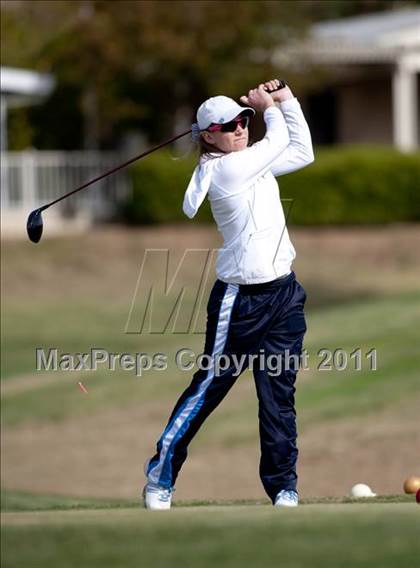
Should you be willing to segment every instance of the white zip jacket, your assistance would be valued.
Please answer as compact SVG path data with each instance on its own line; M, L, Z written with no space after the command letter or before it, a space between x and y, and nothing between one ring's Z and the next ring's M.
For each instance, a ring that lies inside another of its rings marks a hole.
M184 197L183 210L188 217L194 217L207 194L213 215L224 240L223 247L219 250L216 265L217 278L227 283L250 284L267 282L289 273L296 254L288 233L278 187L275 177L295 171L313 162L314 158L309 129L297 98L292 98L269 108L263 113L267 132L262 140L241 151L202 157L194 172Z

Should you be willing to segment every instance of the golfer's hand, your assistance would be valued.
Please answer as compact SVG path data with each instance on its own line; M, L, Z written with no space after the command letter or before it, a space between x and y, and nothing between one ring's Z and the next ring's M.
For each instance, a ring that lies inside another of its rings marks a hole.
M282 102L289 99L293 98L294 96L292 92L288 86L287 86L279 90L271 93L270 94L273 100L277 102ZM264 83L264 87L270 91L278 88L279 84L279 80L275 79Z
M258 88L250 90L247 96L241 96L240 99L243 103L253 108L259 112L263 112L269 107L274 105L274 101L271 95L264 90L264 84L259 84Z

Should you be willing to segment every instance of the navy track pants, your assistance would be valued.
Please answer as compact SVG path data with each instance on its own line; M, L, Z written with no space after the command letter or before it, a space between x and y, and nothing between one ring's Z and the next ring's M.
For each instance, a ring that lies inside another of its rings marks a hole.
M219 280L214 284L207 307L207 327L204 353L215 360L219 355L235 356L228 368L219 372L214 368L196 371L191 383L180 397L157 444L157 451L149 463L147 471L148 481L168 488L173 487L181 467L187 456L188 445L204 421L224 398L240 374L234 362L242 361L241 372L249 365L250 355L256 355L250 366L253 370L259 404L259 423L261 452L260 475L265 491L273 502L281 489L296 490L296 464L298 452L296 445L295 381L298 368L296 361L301 354L303 339L306 329L304 310L306 295L293 272L287 276L267 283L250 285L227 284Z

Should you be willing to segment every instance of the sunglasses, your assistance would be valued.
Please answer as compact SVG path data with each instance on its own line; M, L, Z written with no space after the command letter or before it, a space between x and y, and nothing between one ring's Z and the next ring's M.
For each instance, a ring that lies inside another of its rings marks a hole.
M243 130L248 127L250 118L247 116L238 116L233 120L224 124L212 124L206 129L210 132L220 131L221 132L235 132L239 124Z

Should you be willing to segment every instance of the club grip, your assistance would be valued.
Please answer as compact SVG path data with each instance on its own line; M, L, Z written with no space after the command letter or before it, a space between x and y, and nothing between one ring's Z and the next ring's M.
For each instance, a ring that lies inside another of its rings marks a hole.
M265 89L268 93L272 93L276 91L280 90L286 87L286 85L285 81L279 79L279 81L280 85L275 89L269 90L266 88Z

